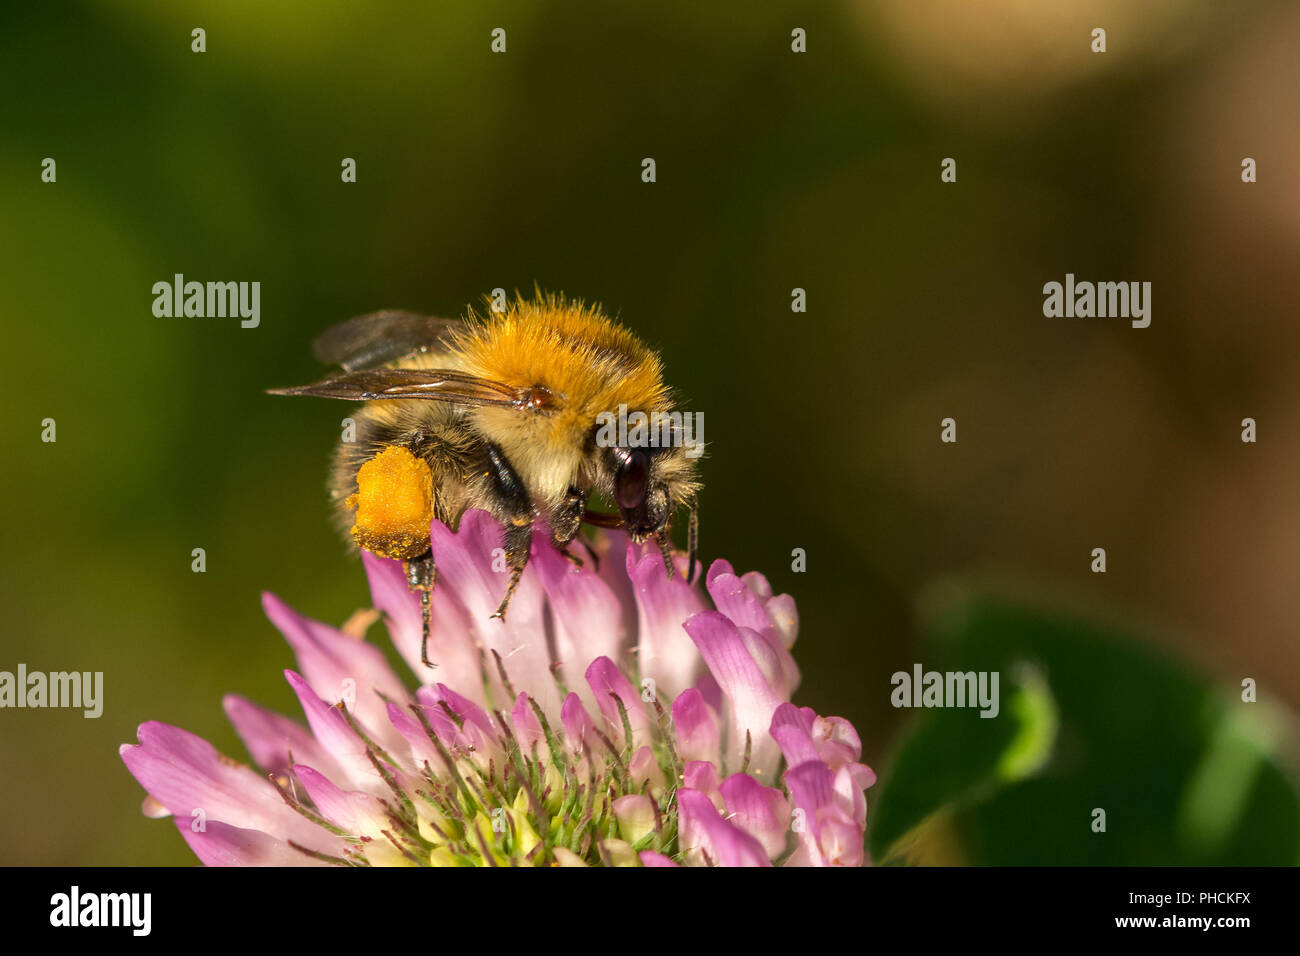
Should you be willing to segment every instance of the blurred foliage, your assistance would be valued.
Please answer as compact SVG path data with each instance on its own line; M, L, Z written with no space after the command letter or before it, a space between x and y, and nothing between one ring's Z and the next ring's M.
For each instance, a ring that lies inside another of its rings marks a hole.
M1299 701L1294 489L1300 479L1295 401L1300 328L1292 321L1297 207L1278 158L1292 154L1294 4L1181 0L1060 7L1012 0L614 4L450 0L421 8L390 1L53 2L0 7L0 207L5 346L0 352L0 426L8 442L0 490L9 506L0 558L0 668L105 671L105 716L25 711L0 713L0 863L192 863L171 825L139 817L140 792L115 752L145 718L178 723L242 757L218 702L229 691L296 714L281 672L292 656L260 612L259 591L271 589L310 615L336 623L367 601L363 576L331 530L323 482L342 409L262 394L318 375L307 344L330 323L385 306L454 314L489 290L543 287L602 302L663 353L670 380L706 418L702 555L764 572L800 606L798 702L854 721L871 764L885 757L907 715L889 706L889 676L921 655L908 596L937 575L997 570L1159 618L1148 640L1232 682L1252 672L1274 702ZM1043 321L1040 287L1062 273L1155 281L1152 329ZM261 281L262 323L153 317L151 285L179 273L201 280ZM1194 831L1231 792L1177 778L1139 792L1144 820L1177 811ZM1108 779L1137 765L1186 775L1109 716L1104 694L1094 721L1110 745L1089 751ZM1237 729L1214 736L1213 780L1255 772ZM992 808L963 860L1002 860ZM1087 39L1099 16L1111 25L1111 53L1093 58ZM1083 557L1100 540L1111 550L1111 572L1092 576ZM1041 774L1006 787L990 808L1050 784ZM1241 446L1235 424L1248 412L1261 420L1261 444ZM1260 156L1261 182L1244 189L1236 172L1247 151ZM937 442L939 419L959 418L959 444ZM1064 715L1076 707L1054 671L1046 677ZM943 156L958 157L958 183L938 182ZM971 763L952 788L978 788L983 770ZM489 32L507 27L508 54L489 53ZM809 53L790 53L791 27L807 29ZM1035 853L1068 855L1045 828ZM790 313L793 287L808 289L808 313ZM43 418L57 419L58 444L39 443ZM357 158L358 182L340 183L342 157ZM42 158L58 160L58 183L40 182ZM658 183L640 182L644 156L657 158ZM190 573L192 548L207 549L207 573ZM190 52L193 27L207 30L207 53ZM807 573L791 571L792 549L807 551ZM1202 755L1202 733L1173 743ZM1187 701L1167 713L1209 719Z
M1034 608L999 595L962 591L952 584L932 590L928 616L933 622L933 659L926 659L926 670L1002 673L1004 718L982 719L977 708L924 711L891 760L871 821L870 844L879 861L914 859L1004 865L1295 865L1300 862L1300 793L1286 761L1296 748L1294 739L1267 703L1247 702L1151 652L1121 627ZM1105 832L1093 830L1096 809L1105 810Z

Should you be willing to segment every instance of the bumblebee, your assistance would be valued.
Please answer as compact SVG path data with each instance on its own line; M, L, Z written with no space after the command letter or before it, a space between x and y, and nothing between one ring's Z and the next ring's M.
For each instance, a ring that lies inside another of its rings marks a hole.
M422 660L427 666L431 598L437 575L429 537L432 518L454 528L466 509L485 509L503 525L503 552L511 575L494 618L503 618L528 561L535 522L543 520L556 547L577 564L582 562L567 549L584 524L623 528L636 543L655 536L670 578L674 572L669 524L677 509L688 508L688 581L695 577L698 530L697 449L671 439L622 447L603 439L597 418L628 409L667 418L675 405L657 354L595 307L540 293L533 299L518 297L501 311L474 312L457 321L390 309L354 318L328 329L313 343L314 356L341 369L311 385L271 390L271 394L315 396L365 402L356 416L354 440L337 445L329 484L337 522L359 549L402 561L409 588L420 595L423 623ZM593 495L614 503L617 514L588 510Z

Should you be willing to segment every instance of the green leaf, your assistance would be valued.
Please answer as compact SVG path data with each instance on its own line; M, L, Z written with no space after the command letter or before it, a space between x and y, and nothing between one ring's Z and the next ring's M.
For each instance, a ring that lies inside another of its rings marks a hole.
M1056 735L1056 707L1045 681L1030 665L1021 664L1008 682L999 681L1000 708L997 717L981 718L979 708L925 710L905 740L884 783L868 824L872 856L887 863L896 848L924 821L939 810L983 799L1000 787L1033 772L1048 758Z
M1264 703L1243 703L1236 688L1218 688L1124 626L1043 609L1015 599L948 588L933 592L925 604L933 650L925 670L998 670L1004 677L1004 703L997 719L980 719L974 710L926 710L901 744L887 774L869 825L873 856L886 863L916 839L918 825L942 811L945 831L967 862L996 865L1293 865L1300 861L1300 799L1295 778L1277 756L1295 744L1291 721ZM1098 809L1105 812L1105 832L1093 830Z

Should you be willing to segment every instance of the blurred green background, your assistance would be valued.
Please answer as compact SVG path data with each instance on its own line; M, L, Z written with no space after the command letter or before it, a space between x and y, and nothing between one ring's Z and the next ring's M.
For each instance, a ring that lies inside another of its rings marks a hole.
M321 620L340 621L366 601L364 578L330 529L323 480L341 409L262 394L318 375L307 344L330 323L385 306L453 315L494 287L559 290L602 303L663 352L672 381L706 419L702 554L761 571L799 602L800 703L853 719L883 783L870 793L876 858L970 863L1295 862L1298 851L1292 712L1299 701L1300 327L1293 319L1300 234L1299 7L1287 2L932 2L595 5L559 2L35 4L0 11L0 255L6 344L0 353L6 520L0 563L0 669L105 671L105 713L0 711L0 864L192 864L172 825L140 817L141 791L115 752L146 718L179 724L244 758L218 703L231 690L297 716L280 671L292 656L259 609L264 588ZM890 707L890 674L916 664L1007 668L1007 721L980 721L972 711L917 715ZM1041 285L1064 277L1153 282L1153 324L1043 318ZM153 317L151 285L180 273L198 280L261 281L261 322ZM1107 548L1108 573L1090 574L1091 548ZM940 444L939 421L957 419L958 444ZM1257 679L1260 703L1241 704L1237 686ZM1088 829L1096 806L1109 808L1108 834ZM1245 416L1259 421L1258 444L1239 441ZM492 28L507 29L507 54L489 52ZM1108 53L1090 52L1092 28L1108 30ZM791 314L792 288L807 289L808 313ZM1244 156L1258 160L1258 183L1240 182ZM957 159L958 182L940 183L942 158ZM357 159L358 182L340 182L342 158ZM189 570L194 547L207 549L207 574ZM43 158L57 160L57 184L40 182ZM190 52L192 28L206 29L207 53ZM658 182L641 182L642 158L656 158ZM808 53L790 51L793 28L807 30ZM791 549L807 549L807 572L791 572ZM57 419L57 444L40 442L45 417Z

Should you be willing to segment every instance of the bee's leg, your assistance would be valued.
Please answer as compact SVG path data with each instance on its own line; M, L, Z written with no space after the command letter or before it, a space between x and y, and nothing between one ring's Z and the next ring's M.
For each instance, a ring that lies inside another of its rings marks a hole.
M422 631L421 660L424 665L432 668L438 666L428 659L428 647L431 625L431 596L436 580L436 570L431 550L423 555L405 563L408 587L420 595Z
M666 567L667 575L670 580L675 576L675 570L673 556L673 544L666 524L654 534L659 547Z
M698 546L698 504L697 497L692 496L688 504L689 510L687 551L688 549L688 567L687 582L690 583L694 580L697 562Z
M586 493L575 487L570 486L565 501L548 517L552 530L552 543L563 556L579 568L583 567L583 560L569 551L568 544L576 538L582 523L586 501Z
M506 560L511 569L511 576L506 593L497 609L490 617L504 620L507 609L529 559L532 534L532 519L516 519L517 523L513 523L505 529L504 546Z
M504 542L505 556L512 573L506 593L500 605L491 617L504 619L510 601L529 559L532 534L533 510L531 499L525 486L498 446L487 443L486 450L490 465L489 478L492 483L498 514L506 523Z

